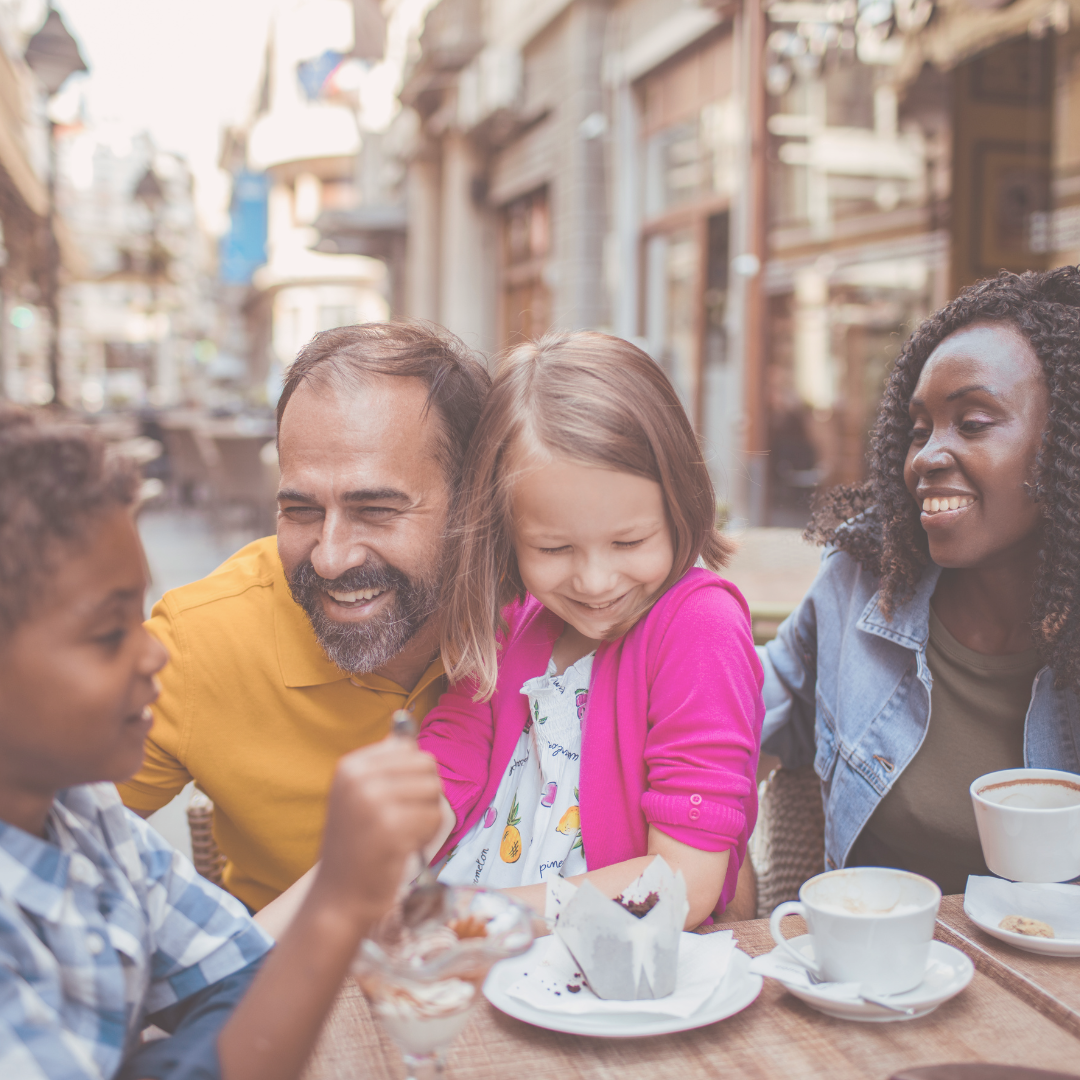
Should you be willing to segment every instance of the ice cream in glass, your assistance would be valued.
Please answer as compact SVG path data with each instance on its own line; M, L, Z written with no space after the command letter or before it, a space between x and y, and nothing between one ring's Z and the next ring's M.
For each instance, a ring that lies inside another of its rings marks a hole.
M445 1051L465 1027L488 972L497 961L526 952L533 940L531 912L497 891L470 887L450 888L443 917L411 929L403 925L400 910L394 909L362 944L352 970L375 1015L402 1053L410 1080L429 1080L441 1074Z

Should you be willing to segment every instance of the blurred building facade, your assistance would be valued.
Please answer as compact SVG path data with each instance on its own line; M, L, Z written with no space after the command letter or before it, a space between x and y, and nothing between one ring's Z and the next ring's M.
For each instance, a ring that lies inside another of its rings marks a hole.
M764 376L770 455L768 507L775 521L802 517L813 484L859 481L864 475L869 429L888 367L916 322L956 294L960 287L1005 269L1038 270L1080 260L1080 156L1077 152L1080 32L1073 26L1080 11L1063 0L998 2L879 1L819 6L777 2L766 11L770 23L765 79L769 91L768 156L769 257L765 271Z
M889 364L914 324L966 284L1005 268L1038 269L1080 259L1080 33L1072 0L849 0L721 3L685 0L442 0L429 12L401 93L404 107L386 139L407 166L402 197L408 211L403 310L445 324L486 353L552 328L595 327L636 340L668 371L698 429L721 496L735 517L761 524L800 524L814 486L862 478L870 426Z
M141 407L164 408L205 400L213 391L216 317L213 250L197 221L190 170L180 157L159 152L148 135L97 131L76 122L61 127L58 138L57 208L81 256L81 272L68 281L62 293L61 347L64 369L62 385L66 403L90 411Z
M375 148L363 148L354 83L366 64L382 51L382 17L375 0L279 0L271 27L261 85L248 124L225 134L221 164L233 177L232 249L223 249L223 306L226 338L245 342L249 380L272 401L281 372L316 331L388 317L389 252L350 245L348 220L363 201L364 162ZM254 226L241 221L261 196L264 203L263 265L237 251ZM402 220L396 230L403 237Z
M48 123L41 86L23 59L30 31L21 21L22 7L18 0L1 0L0 5L0 231L0 395L29 403L46 404L54 395L47 366L49 316L45 307L52 251L48 224L49 206L48 178L49 174ZM81 272L82 265L79 251L61 220L56 228L62 272L68 278Z
M202 377L199 343L205 344L215 321L212 253L196 222L190 172L182 159L158 153L148 136L113 129L97 130L86 121L81 89L72 83L51 99L45 84L26 64L27 47L44 17L44 9L15 0L0 1L0 394L22 403L45 404L53 400L58 382L62 405L94 413L109 407L168 406L200 396ZM53 279L58 281L59 332L55 373L48 368L51 335L50 290ZM55 194L55 249L50 234L50 186Z

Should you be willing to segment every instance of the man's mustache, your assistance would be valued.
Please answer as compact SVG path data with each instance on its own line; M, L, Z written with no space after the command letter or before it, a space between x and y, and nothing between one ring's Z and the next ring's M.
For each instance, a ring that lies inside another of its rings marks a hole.
M334 579L327 579L317 573L309 560L299 564L289 575L287 581L293 599L306 613L316 637L330 661L346 672L357 673L376 671L399 653L437 609L439 592L437 579L429 581L422 576L412 581L402 570L369 557L363 564L348 569ZM326 613L319 596L328 593L354 593L368 590L392 591L393 595L369 619L354 623L332 619Z
M409 579L399 570L389 565L366 562L360 566L352 567L334 579L325 579L316 572L311 562L307 561L297 566L290 577L290 584L294 592L298 591L309 594L316 591L325 593L338 592L355 592L369 590L387 590L409 586Z

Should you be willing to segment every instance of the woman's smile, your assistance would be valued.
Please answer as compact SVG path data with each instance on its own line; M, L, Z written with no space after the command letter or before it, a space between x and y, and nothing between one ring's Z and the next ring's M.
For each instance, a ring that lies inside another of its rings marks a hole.
M967 508L975 501L973 496L947 496L949 497L932 498L928 497L923 499L922 512L933 516L946 511L954 511Z
M917 489L916 498L921 498L921 507L920 520L923 527L929 532L948 528L967 516L976 501L976 496L968 494L948 494L922 495Z

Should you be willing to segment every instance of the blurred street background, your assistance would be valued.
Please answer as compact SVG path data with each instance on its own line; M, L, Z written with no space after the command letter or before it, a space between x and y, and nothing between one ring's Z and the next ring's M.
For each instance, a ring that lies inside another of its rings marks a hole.
M865 476L868 433L889 366L911 328L964 285L996 272L1080 262L1080 0L183 0L0 0L0 393L20 403L63 409L91 421L144 468L143 526L155 594L204 574L247 540L274 530L274 408L283 370L316 331L402 315L441 322L486 356L550 328L598 328L635 340L669 373L698 429L728 527L748 538L731 574L749 595L762 636L800 598L818 558L797 540L815 488Z

